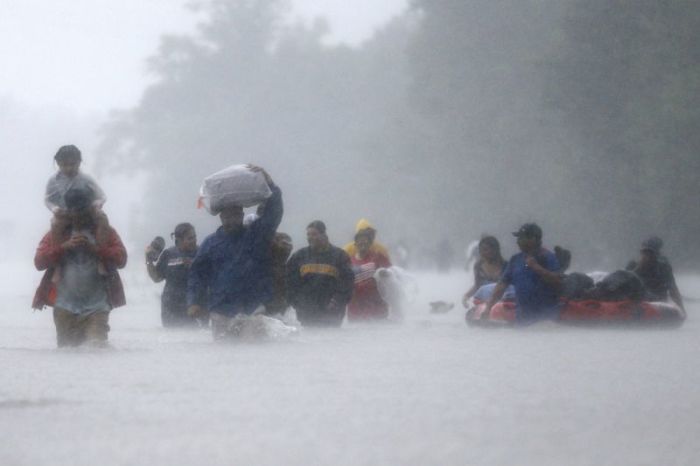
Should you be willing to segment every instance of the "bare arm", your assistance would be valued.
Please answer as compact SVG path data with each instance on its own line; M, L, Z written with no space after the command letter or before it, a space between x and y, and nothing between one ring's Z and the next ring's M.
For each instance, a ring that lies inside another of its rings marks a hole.
M154 263L146 261L146 265L148 274L152 281L156 283L161 282L164 278L159 274L157 269L156 268Z
M486 305L486 312L490 311L493 306L502 298L506 290L508 283L503 281L499 281L494 289L491 297Z

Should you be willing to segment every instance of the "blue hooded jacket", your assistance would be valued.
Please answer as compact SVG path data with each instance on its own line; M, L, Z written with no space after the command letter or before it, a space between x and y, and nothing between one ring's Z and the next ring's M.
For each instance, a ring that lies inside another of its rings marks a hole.
M228 316L234 316L240 313L250 314L260 305L272 298L272 269L271 242L282 217L283 207L281 192L277 185L271 185L272 195L266 202L261 216L251 224L234 233L227 233L220 226L215 233L208 236L200 246L189 272L187 288L187 306L195 304L206 307L211 311ZM203 303L203 296L207 296L207 302Z

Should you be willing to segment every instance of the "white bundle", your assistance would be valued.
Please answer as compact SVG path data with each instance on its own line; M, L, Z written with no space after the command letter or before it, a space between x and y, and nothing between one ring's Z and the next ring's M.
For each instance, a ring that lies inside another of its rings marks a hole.
M374 275L380 296L389 306L390 310L389 319L395 321L399 321L403 320L404 309L410 304L415 301L418 293L418 286L414 277L398 266L392 266L388 268L378 268Z
M200 202L210 214L217 215L223 209L230 206L250 207L259 204L269 198L272 194L263 174L252 170L246 165L233 165L211 175L205 178L200 190Z

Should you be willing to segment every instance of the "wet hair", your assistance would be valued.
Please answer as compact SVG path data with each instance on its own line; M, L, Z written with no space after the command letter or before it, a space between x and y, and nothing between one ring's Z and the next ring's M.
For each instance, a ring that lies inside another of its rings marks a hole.
M649 251L657 255L660 254L661 250L663 246L663 240L657 236L653 236L642 242L641 250L645 251Z
M366 229L362 229L364 230L361 230L355 234L354 239L356 241L361 237L366 237L369 239L370 243L373 242L374 238L374 230Z
M309 228L313 228L323 235L326 235L326 227L325 223L319 220L315 220L313 221L307 225L307 229Z
M176 241L183 239L186 234L191 231L194 231L195 229L193 225L187 222L177 224L173 233L171 233L171 238Z
M73 187L68 189L64 195L64 201L67 209L71 211L80 211L89 208L95 199L95 193L90 187Z
M58 162L71 160L82 161L81 152L75 145L65 145L60 147L54 157L54 161Z
M275 240L281 240L285 242L292 243L292 239L290 235L286 233L282 232L279 232L275 233Z
M481 246L487 246L494 250L496 254L498 260L502 261L503 263L504 259L501 254L500 244L497 238L493 236L487 235L481 238L478 244L478 247L481 248Z
M370 241L371 242L375 242L374 241L376 237L376 231L377 230L372 227L367 227L357 232L355 239L357 239L357 235L364 235L368 237Z

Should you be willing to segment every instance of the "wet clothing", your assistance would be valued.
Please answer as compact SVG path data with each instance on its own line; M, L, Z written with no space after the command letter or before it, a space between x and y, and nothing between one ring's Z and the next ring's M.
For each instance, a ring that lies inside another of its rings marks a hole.
M271 242L282 217L283 211L282 196L279 187L271 185L272 195L266 202L262 215L257 220L233 233L226 233L222 226L213 234L208 236L201 245L190 268L187 287L187 306L196 305L208 307L209 311L231 317L241 313L250 314L259 306L272 298L272 273ZM203 301L206 294L208 303Z
M558 289L548 284L526 264L527 255L521 252L511 257L501 279L504 283L513 285L515 289L517 307L516 312L516 319L522 322L540 318L553 317L558 307ZM537 262L546 269L555 273L559 271L559 265L554 253L542 247L536 256Z
M668 301L670 290L677 288L672 268L670 263L665 257L661 256L655 261L645 266L640 265L636 262L632 262L628 265L627 270L634 272L641 280L645 290L645 294L644 299L650 301Z
M105 275L100 274L98 270L99 260L95 255L82 248L66 250L61 261L61 274L60 279L56 285L56 296L55 307L77 314L85 315L94 312L112 310L108 299ZM80 234L85 235L90 243L95 244L95 236L89 231L74 231L74 234Z
M382 244L375 240L370 247L370 252L383 255L389 259L389 254L387 248ZM353 257L357 254L357 250L354 241L347 244L342 249L349 255L347 256Z
M64 196L67 191L72 188L89 188L94 193L95 199L92 205L102 206L106 201L106 196L104 192L94 179L90 176L79 171L75 176L71 178L59 171L48 180L45 193L45 204L48 209L55 213L58 209L66 209Z
M35 294L32 306L35 309L42 309L46 306L54 306L56 301L59 287L52 279L56 268L61 267L67 255L61 246L73 233L68 228L58 239L52 232L48 232L41 241L36 251L34 262L37 269L46 271ZM106 298L110 308L112 309L125 305L125 299L123 286L117 270L126 266L127 254L119 236L113 228L109 227L105 235L105 242L98 247L97 258L103 265L107 273L101 279L105 285ZM66 274L63 270L59 278L59 286ZM94 229L91 234L95 235Z
M482 260L478 260L474 265L473 270L474 281L477 289L485 285L498 282L506 268L507 264L506 260L501 262L501 269L497 275L490 275L482 268L483 262Z
M347 312L348 320L355 320L371 318L383 319L388 317L388 304L381 298L374 275L378 268L387 268L391 266L389 259L384 255L380 253L370 251L366 257L362 259L357 255L351 257L352 269L354 273L354 286L351 300L348 305Z
M109 325L109 311L94 312L89 314L77 314L67 310L55 307L53 311L53 316L56 329L57 341L57 347L74 346L78 346L84 343L89 343L97 345L105 345L108 339Z
M155 264L155 268L159 276L166 280L161 297L161 318L163 326L199 325L197 319L187 315L187 282L190 265L196 255L196 251L188 252L183 252L175 246L163 250Z
M352 295L354 276L349 256L340 248L330 245L326 250L316 252L309 247L302 248L292 255L287 264L287 294L289 303L295 308L298 320L304 325L337 326L341 325L345 312L345 308ZM329 309L332 298L336 305Z

